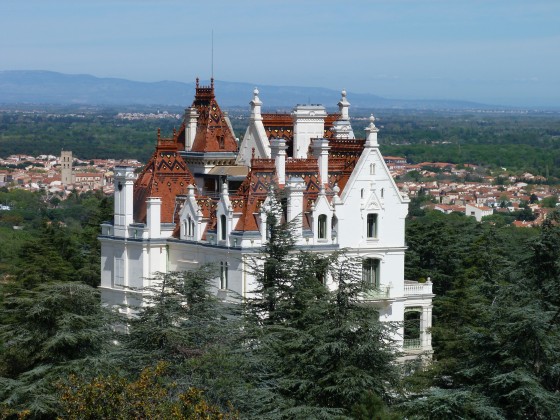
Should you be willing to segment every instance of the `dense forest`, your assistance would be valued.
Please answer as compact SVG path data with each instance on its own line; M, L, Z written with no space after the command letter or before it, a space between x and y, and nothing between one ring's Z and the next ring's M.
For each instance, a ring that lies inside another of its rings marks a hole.
M536 175L560 179L560 120L557 113L465 112L403 111L389 109L371 110L378 119L376 123L380 129L380 141L382 154L404 156L412 163L440 161L455 163L469 163L486 166L491 169L504 168L513 172L529 171ZM130 121L116 118L117 111L113 109L81 108L55 108L49 111L25 111L6 110L0 111L0 149L2 157L18 153L35 155L44 154L59 155L62 149L71 150L75 156L87 160L96 158L137 159L145 162L153 151L157 128L161 128L162 136L171 136L173 129L178 127L182 121L175 119L137 120ZM246 111L235 110L230 112L231 120L238 139L242 137L248 124ZM369 111L361 109L353 112L352 124L358 137L363 137ZM169 112L182 114L182 110L174 109ZM153 109L143 111L158 112Z
M461 418L486 419L559 418L560 348L560 216L555 212L541 228L519 228L476 220L462 215L422 211L416 202L407 222L406 279L431 278L434 284L433 361L429 365L420 361L401 365L389 339L393 325L379 322L375 308L360 303L361 280L344 254L325 256L293 251L290 228L269 220L274 229L254 268L260 285L254 299L233 304L217 300L214 288L215 267L207 266L192 272L159 275L145 307L133 308L134 317L126 317L118 310L101 306L99 299L99 246L96 240L98 223L111 218L112 200L92 192L53 203L40 193L2 189L0 200L12 203L13 209L0 214L0 418L197 418L440 419ZM318 276L328 270L339 286L334 291L326 289Z

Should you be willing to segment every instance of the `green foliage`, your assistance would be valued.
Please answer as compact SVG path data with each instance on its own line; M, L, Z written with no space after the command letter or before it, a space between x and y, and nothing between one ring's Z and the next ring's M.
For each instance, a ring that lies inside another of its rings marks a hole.
M165 379L169 366L163 363L159 363L153 368L145 368L134 382L114 375L97 377L90 381L81 379L74 375L59 384L61 406L60 419L89 419L93 420L102 419L131 419L135 418L156 419L176 419L193 420L197 419L218 420L237 419L238 415L232 412L224 413L216 406L209 404L204 398L202 391L192 388L184 392L177 392L175 384Z
M403 405L413 418L447 418L457 416L472 418L557 418L560 411L559 383L560 339L560 288L557 281L560 276L560 230L558 213L542 225L539 236L531 240L525 247L525 252L513 259L506 253L498 254L499 231L492 232L495 236L484 235L478 243L480 249L472 263L477 266L477 270L466 270L461 276L466 281L456 281L453 290L437 300L438 313L445 314L439 327L434 327L434 332L441 344L436 350L438 360L428 372L431 387L421 396ZM485 411L478 413L471 410L477 406Z
M291 227L277 223L269 226L272 234L264 253L261 274L256 276L259 284L255 299L248 302L248 311L254 321L248 327L250 342L256 343L251 354L260 370L250 378L258 388L258 405L252 408L252 414L274 418L338 418L349 415L369 391L387 398L396 383L395 353L391 346L390 334L392 325L380 323L378 312L374 306L363 303L360 298L365 290L358 273L361 266L358 262L336 255L327 258L302 252L294 253ZM334 290L330 290L320 281L326 277L332 279ZM270 256L274 256L272 266L267 266ZM263 380L267 387L262 389Z
M0 309L0 383L0 405L7 410L20 412L27 411L34 416L51 415L57 406L53 383L71 372L95 371L108 362L102 356L110 348L113 335L110 315L100 305L98 292L86 285L75 283L47 283L32 290L18 289L5 298Z
M5 194L5 199L13 205L13 210L0 213L0 238L5 246L0 251L0 275L11 275L16 277L19 282L30 287L49 281L80 281L94 286L99 284L100 272L100 246L97 239L100 222L112 218L112 201L99 192L90 192L79 195L73 194L55 208L50 208L41 194L15 190ZM12 230L12 223L7 221L9 217L16 217L24 230Z

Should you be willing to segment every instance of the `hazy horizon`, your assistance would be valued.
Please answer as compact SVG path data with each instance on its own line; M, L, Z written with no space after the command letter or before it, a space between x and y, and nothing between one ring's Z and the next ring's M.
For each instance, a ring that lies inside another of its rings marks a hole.
M539 0L529 3L519 0L456 1L432 0L352 1L345 4L331 0L253 2L248 0L233 2L192 3L176 0L84 0L79 2L68 0L7 0L0 4L0 29L3 57L1 70L46 70L70 74L86 74L147 82L164 81L193 82L196 77L207 80L212 74L212 32L214 40L214 78L226 81L279 86L310 86L372 94L391 99L438 99L471 101L489 104L521 106L560 106L560 56L557 51L560 40L560 3Z

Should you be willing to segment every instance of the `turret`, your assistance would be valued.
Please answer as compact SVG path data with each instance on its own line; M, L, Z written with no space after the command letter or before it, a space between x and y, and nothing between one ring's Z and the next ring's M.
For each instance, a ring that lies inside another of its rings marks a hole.
M115 188L114 197L114 231L116 237L128 237L128 227L133 221L133 192L135 177L132 167L117 166L115 167L114 184Z

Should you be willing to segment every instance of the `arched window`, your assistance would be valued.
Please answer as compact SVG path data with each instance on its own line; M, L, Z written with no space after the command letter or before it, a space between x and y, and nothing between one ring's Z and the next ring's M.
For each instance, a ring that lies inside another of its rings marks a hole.
M375 164L376 163L371 163L370 166L370 174L373 175L375 174L375 169L376 171Z
M227 232L226 216L225 215L221 215L220 218L220 239L222 240L226 240Z
M362 279L365 284L372 287L378 288L380 283L379 274L380 260L371 258L367 258L362 261Z
M185 237L188 236L188 222L186 219L183 223L183 234Z
M422 307L414 307L412 308L405 308L404 319L404 349L417 349L421 347L421 323Z
M191 220L190 225L190 235L194 237L195 235L195 224L194 220Z
M371 213L367 215L367 219L366 234L367 238L377 238L377 225L378 215L376 214Z
M327 239L327 217L325 214L321 214L318 218L318 238L321 239Z

